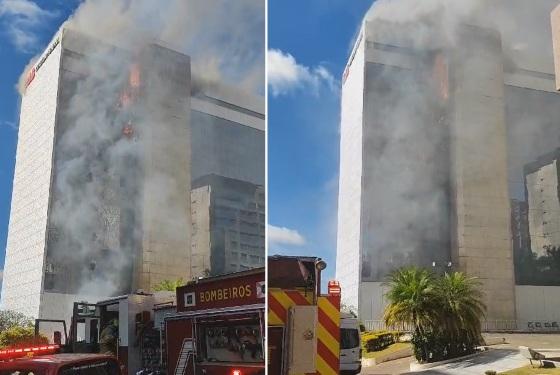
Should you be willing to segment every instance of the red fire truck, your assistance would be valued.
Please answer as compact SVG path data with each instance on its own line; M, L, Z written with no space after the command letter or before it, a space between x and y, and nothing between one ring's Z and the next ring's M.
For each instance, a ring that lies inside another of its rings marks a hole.
M181 287L177 288L177 312L165 316L165 337L167 372L168 375L202 374L209 375L249 375L264 374L265 365L264 361L265 289L265 268L260 268L221 276L205 278Z

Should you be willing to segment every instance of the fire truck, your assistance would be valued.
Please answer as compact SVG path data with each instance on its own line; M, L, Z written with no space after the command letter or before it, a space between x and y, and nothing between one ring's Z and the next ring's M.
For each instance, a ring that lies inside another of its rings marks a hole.
M265 340L264 335L265 315L265 268L259 268L226 275L200 279L177 289L177 312L164 316L167 375L203 374L208 375L249 375L264 374L264 356Z
M60 348L58 345L38 345L33 346L0 350L0 374L11 374L30 375L34 374L49 375L93 375L97 374L116 375L124 375L123 371L124 367L112 356L99 354L79 354L57 353Z
M319 257L277 256L268 257L268 375L310 374L327 375L339 375L340 343L340 285L334 281L329 282L329 294L321 294L321 271L326 268L326 263Z
M142 370L159 371L162 367L162 348L161 341L162 333L156 323L162 311L175 311L175 292L163 292L147 293L139 292L134 294L119 296L93 303L79 302L74 303L69 333L67 332L66 321L62 320L36 319L35 324L35 335L52 333L52 343L57 345L58 352L69 353L112 353L117 360L122 364L125 374L134 375ZM103 334L111 329L114 340L113 346L103 344Z

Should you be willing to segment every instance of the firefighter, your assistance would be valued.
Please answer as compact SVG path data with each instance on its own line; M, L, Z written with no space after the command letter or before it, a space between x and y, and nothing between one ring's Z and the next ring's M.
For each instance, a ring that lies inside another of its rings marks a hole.
M117 354L118 338L118 319L114 319L101 331L100 338L100 353L105 354L110 354L115 355Z

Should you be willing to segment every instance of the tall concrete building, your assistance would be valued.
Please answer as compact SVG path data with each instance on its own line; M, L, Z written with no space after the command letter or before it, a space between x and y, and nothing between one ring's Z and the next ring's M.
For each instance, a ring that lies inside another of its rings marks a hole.
M446 46L421 49L414 41L406 25L365 21L343 76L342 98L337 263L336 273L343 289L345 302L358 308L362 320L379 319L385 306L383 284L389 272L401 266L416 265L442 272L450 268L481 278L490 320L515 320L515 299L506 149L507 145L501 41L499 33L484 28L464 25L457 32L457 48Z
M530 249L537 256L546 255L546 248L560 247L560 148L553 152L543 155L534 162L525 166L525 181L528 223L530 236Z
M195 277L231 273L264 266L265 262L265 200L263 187L244 181L231 179L216 175L208 175L193 181L193 189L191 193L192 226L191 275Z
M22 98L14 183L0 308L19 311L29 316L45 318L67 317L72 302L127 293L140 289L148 290L161 280L182 277L187 278L190 267L191 105L191 78L189 57L160 45L148 45L139 52L133 54L63 26L30 71Z

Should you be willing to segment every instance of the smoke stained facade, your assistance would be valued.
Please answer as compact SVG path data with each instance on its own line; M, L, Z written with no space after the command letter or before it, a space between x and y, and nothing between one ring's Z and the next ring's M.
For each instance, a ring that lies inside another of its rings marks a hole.
M554 228L560 212L552 209L559 202L555 194L548 194L545 203L530 198L530 191L543 188L527 181L528 170L554 169L554 161L548 156L560 143L558 120L559 97L554 84L550 31L542 25L550 22L550 12L557 3L544 0L530 10L518 1L487 4L475 1L444 5L441 1L426 2L424 6L412 8L404 1L380 1L373 6L365 20L343 74L337 255L337 276L346 292L345 303L356 308L363 320L380 320L385 303L383 284L389 272L401 266L414 265L440 272L459 270L481 279L488 309L487 319L524 327L540 320L543 327L560 318L540 297L557 292L541 289L560 284L560 274L554 250L541 249L538 240L547 235L550 243L552 230L546 234L530 229L538 220L540 228ZM526 34L510 26L512 22L527 24L538 20L539 24ZM553 173L544 173L552 181L550 189L557 191L558 184Z

